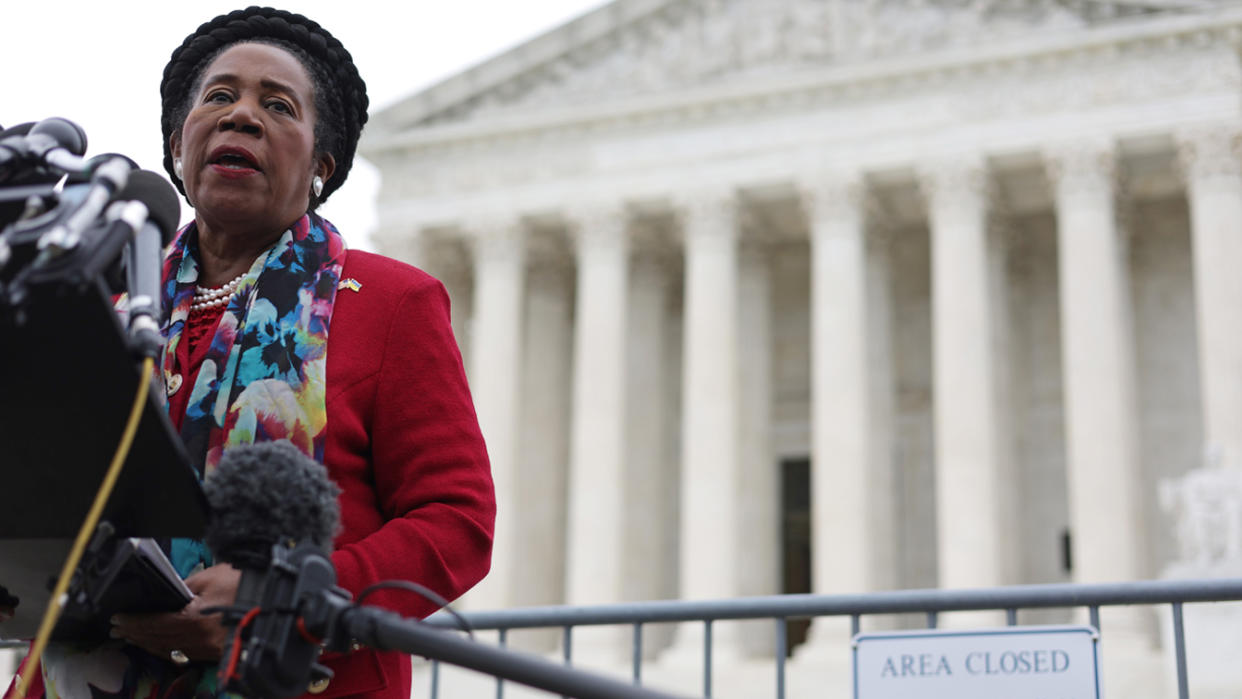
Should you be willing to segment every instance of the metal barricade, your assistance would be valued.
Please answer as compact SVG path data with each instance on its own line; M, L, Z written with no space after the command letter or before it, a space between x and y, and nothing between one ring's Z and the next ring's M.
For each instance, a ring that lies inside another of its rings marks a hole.
M928 628L936 628L940 613L964 611L1004 611L1009 625L1016 625L1018 610L1055 608L1088 609L1090 624L1101 633L1100 608L1127 605L1170 605L1179 699L1189 699L1183 615L1183 604L1242 600L1242 578L1203 580L1151 581L1105 584L1043 584L967 590L904 590L852 595L793 594L708 601L656 601L590 606L551 606L462 613L474 630L498 630L501 647L507 643L507 632L517 629L562 628L564 663L572 665L574 628L582 626L625 625L632 627L632 681L642 684L643 628L647 623L698 622L704 625L703 674L703 696L712 697L712 622L727 620L772 619L776 627L774 688L777 699L784 699L786 684L786 625L788 620L824 617L850 617L852 635L858 633L863 615L925 613ZM456 628L457 620L437 613L426 622L443 628ZM431 664L431 699L439 699L439 666ZM503 697L504 682L497 680L497 698Z

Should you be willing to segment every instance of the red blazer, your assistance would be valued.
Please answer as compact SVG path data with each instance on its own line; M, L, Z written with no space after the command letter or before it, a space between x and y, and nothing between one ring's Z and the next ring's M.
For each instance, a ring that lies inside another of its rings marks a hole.
M452 601L482 579L489 569L495 506L489 463L450 322L448 296L440 282L414 267L376 255L354 250L348 252L341 279L358 281L359 290L339 289L329 330L327 369L325 466L342 490L340 498L342 528L333 557L340 585L354 593L379 580L404 579L424 584ZM336 674L321 698L360 694L387 699L409 699L411 686L411 662L405 653L363 650L342 656L325 654L324 661ZM379 604L407 616L424 617L438 606L406 591L386 590L367 597L367 604Z

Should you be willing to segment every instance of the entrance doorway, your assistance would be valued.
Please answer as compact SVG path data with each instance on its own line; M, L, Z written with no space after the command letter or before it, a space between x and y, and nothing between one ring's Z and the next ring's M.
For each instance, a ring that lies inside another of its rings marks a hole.
M781 460L781 506L782 594L811 593L811 559L810 458L797 458ZM806 640L810 623L809 619L790 619L787 625L786 649L788 654L792 654L794 648Z

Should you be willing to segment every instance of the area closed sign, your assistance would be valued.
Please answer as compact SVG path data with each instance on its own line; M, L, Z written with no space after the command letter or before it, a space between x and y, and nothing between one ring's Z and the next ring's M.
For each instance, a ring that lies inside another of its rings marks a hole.
M854 699L1032 699L1100 699L1098 634L1088 626L1030 626L971 631L941 630L859 634L854 640Z

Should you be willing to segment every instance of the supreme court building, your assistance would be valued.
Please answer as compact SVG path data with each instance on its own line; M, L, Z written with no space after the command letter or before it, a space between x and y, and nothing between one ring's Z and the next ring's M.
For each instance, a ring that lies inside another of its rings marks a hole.
M444 282L495 474L499 507L494 571L467 600L471 609L670 598L702 599L788 592L850 593L891 589L1160 578L1189 553L1176 502L1178 481L1195 470L1242 473L1242 5L1216 0L617 0L375 114L362 150L382 171L377 248L426 269ZM762 634L721 635L716 644L770 653ZM670 633L647 648L653 656L678 644Z

